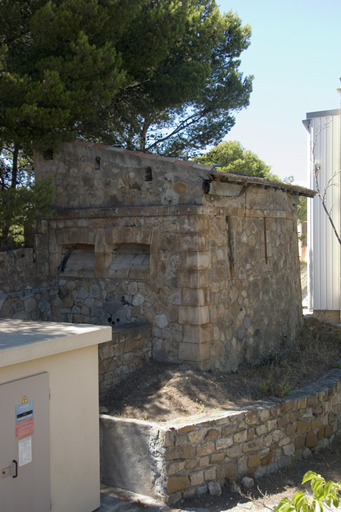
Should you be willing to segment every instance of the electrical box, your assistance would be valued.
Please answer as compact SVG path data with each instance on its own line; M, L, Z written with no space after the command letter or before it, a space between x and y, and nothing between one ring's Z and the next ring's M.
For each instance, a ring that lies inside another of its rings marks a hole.
M1 406L0 425L1 438L0 445L0 510L8 512L17 512L21 510L28 512L47 512L50 508L50 452L49 429L49 380L47 372L41 374L6 383L0 385L0 402Z
M98 387L98 344L111 340L112 327L44 322L30 322L0 319L0 512L94 512L100 505L99 422Z

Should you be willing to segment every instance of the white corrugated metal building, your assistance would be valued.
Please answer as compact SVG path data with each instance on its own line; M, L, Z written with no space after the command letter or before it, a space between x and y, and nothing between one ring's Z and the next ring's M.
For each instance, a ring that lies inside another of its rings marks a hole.
M313 200L308 202L308 276L309 306L317 317L336 323L340 322L341 299L340 278L340 245L320 199L317 194ZM336 228L339 234L341 225L340 212L341 188L340 184L341 118L341 109L327 111L307 113L306 118L303 122L308 132L308 181L310 188L315 190L320 189L321 194L325 196L325 205L332 218ZM317 169L317 183L316 181L314 169Z

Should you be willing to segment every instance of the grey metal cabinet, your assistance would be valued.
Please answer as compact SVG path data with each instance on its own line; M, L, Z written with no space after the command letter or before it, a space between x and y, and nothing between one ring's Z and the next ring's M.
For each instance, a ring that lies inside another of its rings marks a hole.
M0 385L0 510L8 512L50 512L50 453L49 400L49 377L48 372L43 373L9 382Z

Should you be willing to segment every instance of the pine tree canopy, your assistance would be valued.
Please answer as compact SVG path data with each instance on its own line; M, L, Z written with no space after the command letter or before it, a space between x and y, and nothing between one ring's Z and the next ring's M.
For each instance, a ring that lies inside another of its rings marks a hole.
M234 124L234 113L248 105L252 86L252 76L243 77L239 70L241 53L249 46L251 30L234 13L221 14L214 0L50 0L26 0L22 2L2 0L0 6L0 85L0 146L28 148L34 144L42 148L49 148L74 137L81 137L110 144L120 144L131 149L188 156L220 142Z

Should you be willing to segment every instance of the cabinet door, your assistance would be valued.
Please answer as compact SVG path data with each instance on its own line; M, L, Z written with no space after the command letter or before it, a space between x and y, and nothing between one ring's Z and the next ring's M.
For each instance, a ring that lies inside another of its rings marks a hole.
M49 427L49 385L48 372L40 374L2 384L0 384L0 510L8 512L18 512L22 510L26 512L50 512L50 450Z

